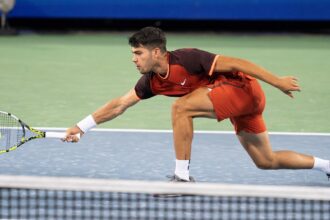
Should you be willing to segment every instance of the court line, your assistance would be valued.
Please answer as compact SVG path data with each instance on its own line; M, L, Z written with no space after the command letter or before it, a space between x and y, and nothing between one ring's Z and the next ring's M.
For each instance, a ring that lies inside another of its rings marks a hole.
M92 131L105 132L124 132L145 133L172 133L172 130L168 130L164 129L165 130L155 129L118 129L100 128L96 128L91 130ZM330 136L330 133L307 132L271 132L270 130L269 134L274 135L279 135L298 136ZM234 131L218 131L198 130L194 132L196 133L205 134L235 134ZM36 129L44 130L65 131L66 129L67 128L49 127L39 127Z

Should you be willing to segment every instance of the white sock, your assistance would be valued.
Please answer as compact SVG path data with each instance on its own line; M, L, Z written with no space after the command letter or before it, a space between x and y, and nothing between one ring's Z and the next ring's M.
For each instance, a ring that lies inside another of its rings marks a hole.
M330 161L328 160L321 159L316 157L314 157L314 164L313 169L314 169L324 172L328 174L330 174Z
M189 181L189 164L190 160L178 160L176 159L175 175L176 175L182 179Z

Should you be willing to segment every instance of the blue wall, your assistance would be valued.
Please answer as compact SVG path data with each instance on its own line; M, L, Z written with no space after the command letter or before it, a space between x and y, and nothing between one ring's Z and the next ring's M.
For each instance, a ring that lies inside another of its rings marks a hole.
M10 17L23 18L98 18L121 19L195 19L199 20L206 19L247 20L326 20L330 20L330 0L167 0L163 1L151 0L17 0L14 10L10 13Z

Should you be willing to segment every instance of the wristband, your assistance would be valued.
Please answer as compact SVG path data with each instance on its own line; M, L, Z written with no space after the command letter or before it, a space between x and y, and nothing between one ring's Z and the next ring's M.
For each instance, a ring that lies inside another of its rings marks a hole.
M80 129L81 130L85 133L91 129L95 127L96 127L97 124L94 119L92 115L88 115L87 117L82 120L78 123L77 124L77 125Z

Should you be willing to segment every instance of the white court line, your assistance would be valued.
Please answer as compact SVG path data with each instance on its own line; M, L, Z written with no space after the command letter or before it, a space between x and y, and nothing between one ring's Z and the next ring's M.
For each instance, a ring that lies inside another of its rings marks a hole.
M143 129L119 129L99 128L95 128L97 129L93 129L90 131L107 132L123 132L142 133L172 133L172 130ZM269 132L269 134L276 135L280 135L299 136L330 136L330 133L324 133L304 132ZM207 134L235 134L234 131L202 131L198 130L193 132L196 132L194 133ZM44 130L65 131L66 129L67 128L47 127L39 127L36 129Z

